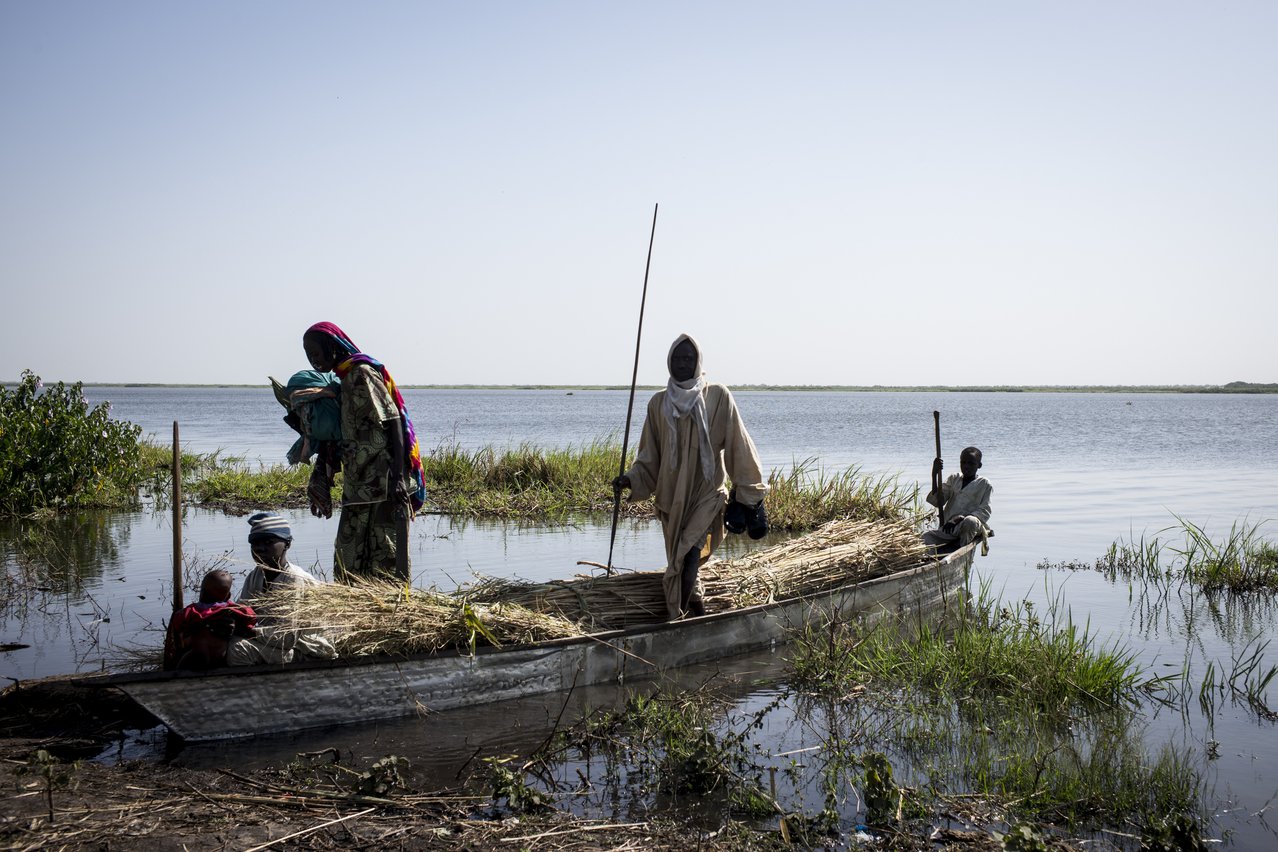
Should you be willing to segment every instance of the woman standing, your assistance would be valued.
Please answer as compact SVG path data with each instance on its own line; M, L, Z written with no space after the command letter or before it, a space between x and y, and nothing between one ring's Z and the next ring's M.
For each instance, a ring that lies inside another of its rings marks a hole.
M396 520L403 515L411 518L424 502L425 494L421 454L415 432L399 390L383 363L365 354L332 322L317 322L303 336L304 351L315 370L335 372L341 381L340 406L343 481L341 510L335 546L334 577L347 583L357 578L396 577L408 581L407 571L397 571ZM408 565L405 557L399 564Z

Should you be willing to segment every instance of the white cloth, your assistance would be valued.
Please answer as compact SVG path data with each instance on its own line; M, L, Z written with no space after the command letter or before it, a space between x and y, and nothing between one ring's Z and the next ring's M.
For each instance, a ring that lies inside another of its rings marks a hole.
M756 506L769 490L760 467L758 455L729 390L721 384L707 384L704 394L710 443L709 459L714 475L708 480L703 474L701 440L690 418L677 419L673 425L663 416L667 391L657 392L649 402L636 457L628 473L632 485L628 499L635 502L651 496L665 539L667 566L664 581L669 618L680 616L680 579L684 555L695 548L700 551L703 564L725 536L722 517L727 495L725 480L730 475L740 503ZM680 464L673 469L666 461L670 451L679 453Z
M282 570L276 574L271 583L271 587L301 587L318 584L321 582L307 571L286 561ZM237 600L253 605L253 599L260 597L266 589L267 570L258 563L245 579Z
M258 631L255 637L234 640L228 647L228 664L233 666L289 663L299 656L321 659L335 659L339 654L330 641L315 629L300 630L281 622L268 606L259 603L267 591L266 578L268 574L276 574L270 585L272 591L296 590L323 583L303 568L287 562L279 572L270 571L259 564L247 576L238 599L253 606L258 616Z
M957 473L949 476L943 483L939 503L935 492L929 492L926 498L927 502L938 507L943 507L946 523L961 516L975 517L987 526L991 513L992 486L988 480L978 474L966 487L962 483L962 473Z
M697 358L692 378L684 381L677 381L671 376L668 383L662 411L668 426L666 434L671 442L669 446L663 447L663 453L667 456L670 469L675 470L679 465L678 448L672 438L677 434L676 420L690 417L697 430L703 476L708 482L712 480L715 472L705 400L706 382L701 351L698 342L688 334L681 334L675 340L668 353L667 360L668 370L673 373L672 358L675 348L685 341L689 342L695 350Z

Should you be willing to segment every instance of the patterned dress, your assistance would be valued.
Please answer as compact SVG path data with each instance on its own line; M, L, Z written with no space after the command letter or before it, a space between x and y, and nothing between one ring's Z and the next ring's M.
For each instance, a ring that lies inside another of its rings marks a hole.
M395 577L396 557L395 531L397 511L408 511L407 505L399 506L390 498L389 487L393 457L386 435L386 425L393 422L398 430L400 417L396 406L377 370L366 364L357 364L341 380L341 413L343 486L341 511L335 547L334 576L342 582L358 578ZM397 472L410 494L413 487L405 469Z

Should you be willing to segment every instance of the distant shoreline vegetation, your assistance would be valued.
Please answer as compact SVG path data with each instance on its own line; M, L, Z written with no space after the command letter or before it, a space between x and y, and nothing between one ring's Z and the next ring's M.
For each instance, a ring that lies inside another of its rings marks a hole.
M732 384L732 390L742 392L760 391L769 392L829 392L1026 393L1127 393L1270 394L1278 393L1278 383L1258 383L1236 381L1221 385L976 385L972 386L808 385ZM630 387L622 385L497 384L409 384L400 387L415 390L556 390L568 392L585 391L627 391ZM267 384L204 384L164 383L86 382L81 385L87 388L264 388ZM637 390L656 391L665 386L643 385ZM7 381L2 384L7 387L16 386L16 381Z

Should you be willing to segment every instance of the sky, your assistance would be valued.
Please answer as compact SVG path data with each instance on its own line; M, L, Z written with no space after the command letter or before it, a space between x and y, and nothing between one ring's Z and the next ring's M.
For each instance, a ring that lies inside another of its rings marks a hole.
M306 367L300 336L313 321L332 320L404 384L626 384L630 381L653 209L659 204L644 317L639 382L663 385L667 347L683 331L700 340L708 379L734 384L840 385L1193 384L1278 380L1273 331L1278 289L1278 2L1123 2L545 2L97 2L4 0L0 23L0 380L31 370L51 381L255 384Z

